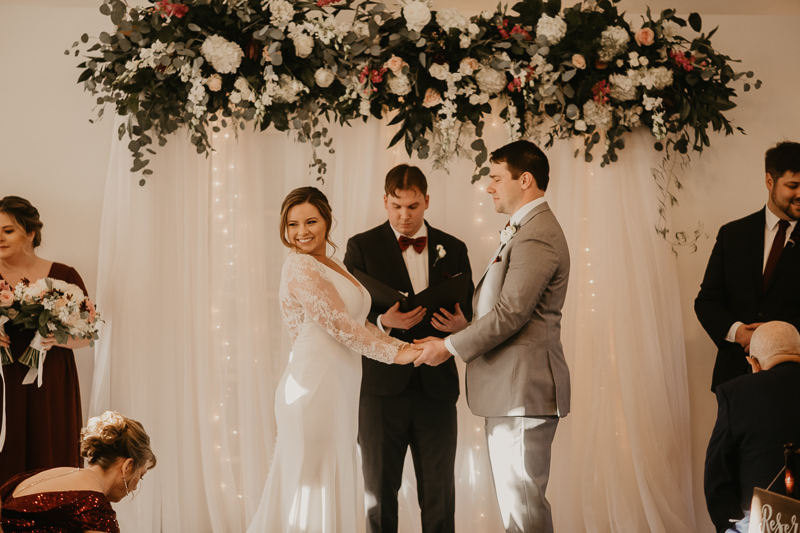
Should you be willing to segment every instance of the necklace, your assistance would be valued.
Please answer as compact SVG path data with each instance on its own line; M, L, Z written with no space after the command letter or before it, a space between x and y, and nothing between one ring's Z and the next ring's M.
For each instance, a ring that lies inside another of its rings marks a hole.
M97 481L99 485L101 490L100 492L104 492L102 482L89 470L85 468L80 471L82 471L88 474L92 477Z
M81 468L77 468L61 474L60 474L39 480L31 483L20 489L14 490L14 495L42 482L65 476L79 471Z

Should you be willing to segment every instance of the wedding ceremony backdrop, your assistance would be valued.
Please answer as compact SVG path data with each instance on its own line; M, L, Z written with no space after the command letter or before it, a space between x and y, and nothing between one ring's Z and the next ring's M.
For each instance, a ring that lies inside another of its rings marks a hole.
M337 222L332 235L341 253L347 238L384 221L382 182L387 170L402 161L420 165L429 178L431 203L426 220L466 241L477 278L482 273L507 218L494 212L474 161L452 158L446 171L432 168L442 141L428 146L411 132L412 158L404 142L388 147L400 130L387 119L330 126L317 149L273 128L254 133L251 121L236 136L231 127L205 130L206 138L180 128L137 165L130 140L117 134L128 123L107 110L103 121L89 125L97 100L77 84L79 59L63 52L85 32L94 40L113 29L95 1L0 1L0 103L5 126L0 131L0 193L27 197L40 209L45 226L41 256L76 266L106 320L95 348L77 352L86 419L109 407L144 422L160 462L134 500L116 505L123 530L243 532L260 499L274 444L273 395L291 348L277 305L278 280L285 253L277 234L279 203L294 186L317 185L329 196ZM654 150L653 121L619 136L625 143L612 159L601 141L587 163L583 139L556 140L546 152L551 162L551 183L545 196L565 230L573 266L561 334L572 376L573 410L561 423L555 439L549 491L556 531L713 531L702 494L703 461L717 406L709 387L715 349L696 320L692 306L719 225L760 208L766 199L762 153L779 139L800 140L799 6L794 0L753 2L674 1L648 4L655 20L663 9L676 9L679 16L700 13L705 34L718 25L713 48L741 62L730 64L735 72L752 70L764 86L747 92L734 83L736 107L724 115L747 133L726 136L708 131L709 145L684 168L674 168L684 189L671 188L679 203L658 216L663 194L650 169L659 167L663 153ZM482 420L470 414L461 390L457 464L457 531L494 532L501 528L488 468ZM504 145L515 132L504 127L503 106L494 101L483 117L480 152ZM406 533L420 531L411 461L401 495L401 528ZM468 18L496 8L493 4L440 0L431 10L456 8ZM644 2L624 0L616 5L627 21L641 25L648 6ZM566 104L559 119L573 129L587 127ZM676 246L674 233L682 230L696 246ZM324 182L315 180L320 169L308 164L318 158L324 163ZM606 97L603 87L591 87L594 103ZM198 144L214 151L198 156ZM580 69L573 61L563 72ZM580 116L594 115L584 106Z

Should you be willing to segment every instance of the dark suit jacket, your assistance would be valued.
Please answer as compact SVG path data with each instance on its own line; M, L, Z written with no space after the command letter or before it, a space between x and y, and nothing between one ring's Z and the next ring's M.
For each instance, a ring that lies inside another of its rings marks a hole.
M704 480L707 509L718 532L730 527L729 519L743 517L743 509L749 509L754 487L767 488L784 466L783 445L787 443L800 444L800 364L788 362L758 373L739 377L717 386L718 415L707 450ZM786 494L782 476L772 485L771 491Z
M800 327L800 239L794 239L797 244L787 244L782 253L765 292L763 288L763 270L765 219L765 209L722 226L716 240L695 305L695 311L700 322L718 348L718 352L712 379L712 392L720 384L737 376L747 373L749 367L744 350L739 344L724 341L733 322L740 321L746 324L776 320L786 321Z
M397 240L389 222L350 238L348 242L344 263L350 272L358 269L397 290L411 294L413 290L409 275ZM426 223L428 230L429 286L433 286L460 272L471 280L472 276L466 245L454 237L430 226ZM385 395L397 395L407 387L414 369L413 365L387 365L362 357L362 393ZM420 368L420 375L425 392L432 398L455 401L459 393L459 383L455 363L451 357L445 364L434 367L425 365ZM394 328L390 335L406 342L431 336L442 338L449 335L433 328L427 319L406 332ZM461 310L469 321L472 316L472 295L475 287L470 283L467 308ZM440 243L446 251L445 257L436 262L436 248ZM372 309L367 318L374 324L382 310Z

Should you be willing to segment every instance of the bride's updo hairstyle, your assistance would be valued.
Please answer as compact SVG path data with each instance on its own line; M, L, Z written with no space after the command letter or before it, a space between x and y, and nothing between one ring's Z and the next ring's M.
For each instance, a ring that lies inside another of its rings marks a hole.
M40 246L42 239L42 231L43 224L40 219L39 211L27 200L23 198L15 196L6 196L0 200L0 211L8 216L18 224L24 231L26 235L34 231L33 248Z
M334 220L332 216L332 210L326 196L318 189L311 186L297 188L290 192L283 201L281 209L280 232L280 237L283 244L290 249L295 249L294 245L288 240L288 216L289 210L293 207L306 203L310 204L316 208L319 212L326 225L325 240L329 244L335 249L337 248L330 237L330 233Z
M99 466L106 470L119 458L125 459L132 458L134 471L149 462L148 470L156 466L156 458L150 446L150 439L140 422L126 417L116 412L107 411L101 415L90 419L86 427L81 430L81 439L80 452L82 457L86 458L89 464Z

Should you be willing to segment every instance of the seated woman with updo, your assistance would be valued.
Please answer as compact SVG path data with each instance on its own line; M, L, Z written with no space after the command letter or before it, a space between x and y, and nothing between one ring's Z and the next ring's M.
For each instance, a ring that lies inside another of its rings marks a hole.
M91 418L81 433L80 452L89 465L84 468L65 467L23 473L11 478L0 490L2 513L0 522L5 532L46 533L119 533L119 526L111 502L118 502L136 489L147 471L156 466L156 458L151 449L149 437L140 423L115 412L107 411L102 416Z

